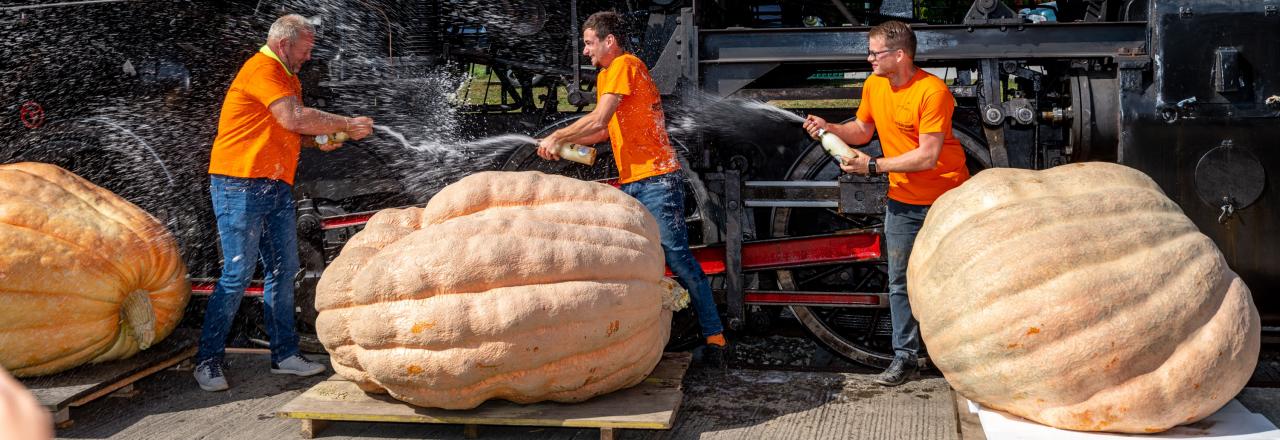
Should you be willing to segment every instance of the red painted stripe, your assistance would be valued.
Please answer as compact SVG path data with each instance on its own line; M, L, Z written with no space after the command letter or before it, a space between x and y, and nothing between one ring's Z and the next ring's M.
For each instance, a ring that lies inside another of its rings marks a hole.
M881 237L876 232L819 236L788 238L745 243L742 252L742 271L752 271L803 266L842 263L875 260L881 258ZM726 272L724 245L715 245L691 249L707 275L716 275ZM673 275L668 269L667 276Z
M198 296L208 296L212 294L216 283L214 282L195 282L191 284L192 294ZM261 284L255 284L246 288L245 296L255 297L262 296L264 288Z
M821 294L807 293L803 294L791 293L773 293L747 292L744 301L748 303L793 304L818 304L841 305L864 305L871 306L880 305L879 297L875 295L841 294Z

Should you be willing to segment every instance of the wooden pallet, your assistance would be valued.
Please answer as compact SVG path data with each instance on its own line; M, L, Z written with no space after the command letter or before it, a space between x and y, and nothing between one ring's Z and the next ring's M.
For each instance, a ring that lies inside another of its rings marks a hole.
M188 360L196 354L199 330L189 329L178 329L158 344L127 359L98 364L85 365L53 375L20 379L22 383L35 395L38 401L52 412L55 424L59 428L68 428L74 423L70 416L70 408L81 406L104 396L131 397L138 393L133 387L134 382L162 370Z
M302 438L313 438L332 421L386 422L439 424L462 424L467 438L476 438L479 425L497 425L599 428L601 439L612 439L616 429L671 429L682 398L682 381L691 361L690 353L665 353L654 371L639 385L578 403L566 404L549 402L521 405L503 401L489 401L474 409L457 411L416 407L387 396L364 393L355 384L336 375L316 385L279 409L276 416L301 419Z

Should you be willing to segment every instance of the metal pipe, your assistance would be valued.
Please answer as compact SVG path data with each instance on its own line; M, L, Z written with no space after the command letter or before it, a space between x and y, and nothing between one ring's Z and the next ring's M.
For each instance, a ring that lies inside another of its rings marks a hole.
M843 3L842 0L831 0L832 3L845 18L847 20L854 26L861 26L860 21L856 19Z
M577 90L581 91L581 64L580 60L581 54L580 42L581 36L581 32L578 26L578 4L577 0L571 0L570 4L571 12L571 33L570 37L572 42L573 52L573 82L572 86Z
M79 1L73 1L54 3L34 5L18 6L0 7L0 11L14 11L34 9L39 9L70 6L79 6L93 4L115 3L135 1L138 0L83 0Z

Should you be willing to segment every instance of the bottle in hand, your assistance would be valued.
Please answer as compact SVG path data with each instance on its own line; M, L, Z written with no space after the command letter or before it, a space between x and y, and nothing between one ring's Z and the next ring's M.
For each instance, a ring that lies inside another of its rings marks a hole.
M558 153L560 157L568 160L590 166L593 165L596 158L597 152L595 148L571 143L565 143L560 146Z

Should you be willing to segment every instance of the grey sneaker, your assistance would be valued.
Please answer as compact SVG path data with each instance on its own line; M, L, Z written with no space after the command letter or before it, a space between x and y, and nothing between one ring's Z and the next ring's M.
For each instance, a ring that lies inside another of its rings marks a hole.
M291 374L299 376L310 376L318 374L325 371L326 367L322 364L310 361L301 355L295 355L277 363L273 362L271 366L270 372L278 374Z
M218 359L207 359L198 364L193 373L201 389L212 392L227 390L229 387L222 370L222 362Z

